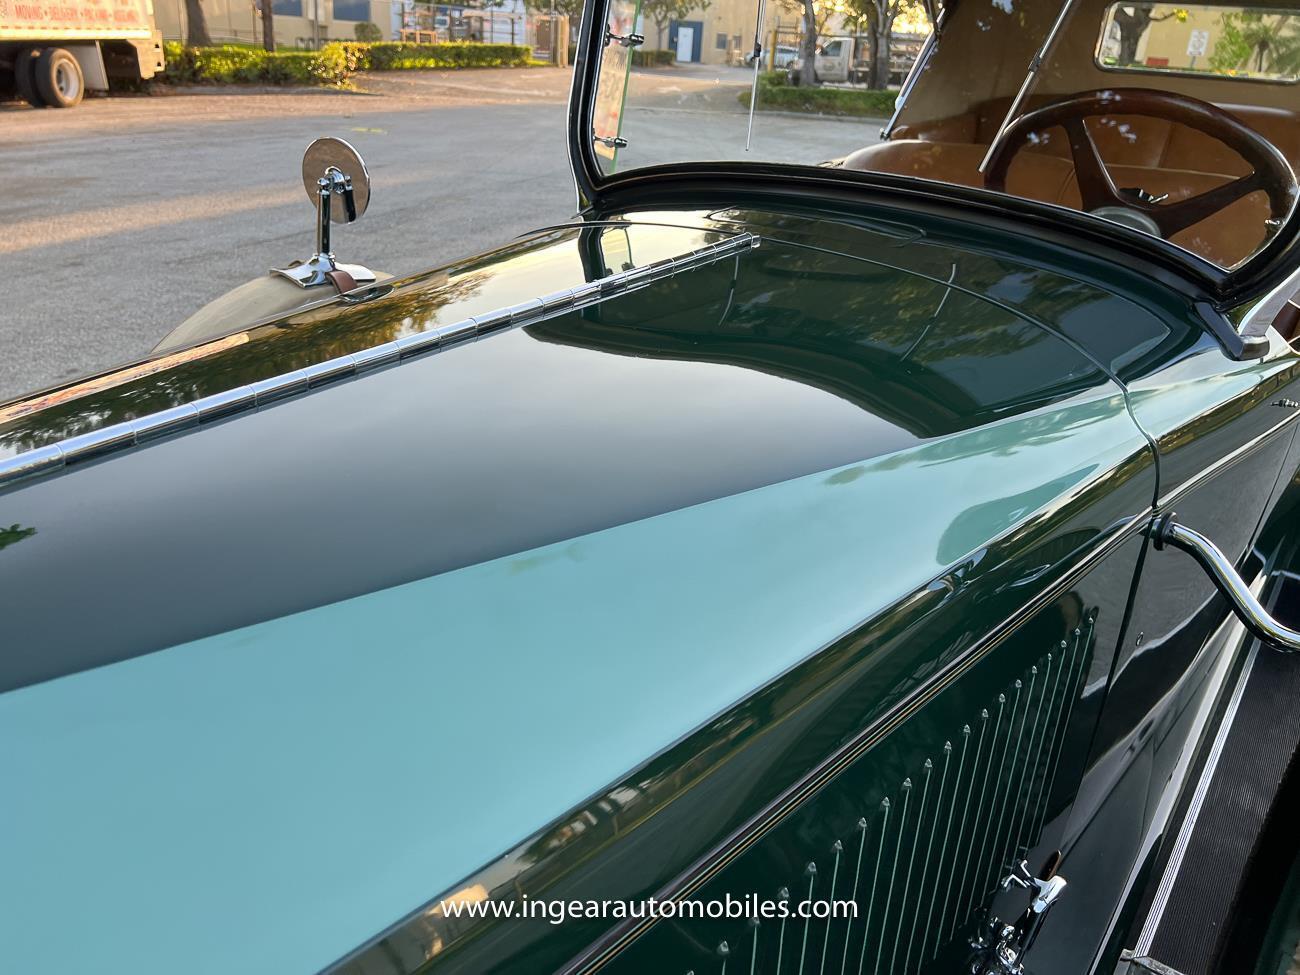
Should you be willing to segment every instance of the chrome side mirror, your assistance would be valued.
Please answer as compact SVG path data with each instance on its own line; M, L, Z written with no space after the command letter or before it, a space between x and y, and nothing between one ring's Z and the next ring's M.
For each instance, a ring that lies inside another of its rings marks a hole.
M371 184L368 169L356 149L343 139L321 138L310 144L303 157L302 172L304 186L317 211L315 253L307 262L299 262L282 269L273 269L272 273L285 277L304 288L330 284L340 293L351 291L360 285L375 282L376 274L363 266L336 262L331 243L331 223L352 223L364 213L370 200Z
M1160 552L1167 546L1181 550L1192 556L1206 572L1246 627L1256 636L1282 652L1300 652L1300 633L1283 625L1273 618L1257 600L1228 558L1205 536L1177 522L1174 513L1170 512L1158 518L1150 530L1155 549Z

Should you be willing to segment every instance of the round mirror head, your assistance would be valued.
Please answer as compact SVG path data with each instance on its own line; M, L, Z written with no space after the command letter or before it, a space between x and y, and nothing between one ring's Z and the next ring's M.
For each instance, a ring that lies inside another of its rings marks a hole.
M364 161L354 147L342 139L329 137L317 139L309 145L304 155L302 169L304 185L314 207L318 204L319 194L318 181L332 166L351 180L356 217L360 217L366 210L370 197L370 177ZM340 203L330 207L331 222L342 223L348 222L346 208Z

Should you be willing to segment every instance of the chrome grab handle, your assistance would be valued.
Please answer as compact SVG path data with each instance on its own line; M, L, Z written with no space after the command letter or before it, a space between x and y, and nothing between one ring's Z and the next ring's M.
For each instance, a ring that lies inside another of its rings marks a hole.
M1286 652L1300 651L1300 633L1281 624L1268 613L1251 592L1231 562L1213 542L1198 532L1176 522L1174 513L1170 512L1159 518L1152 527L1151 533L1157 552L1168 546L1182 550L1193 557L1207 573L1241 620L1254 635L1279 650Z

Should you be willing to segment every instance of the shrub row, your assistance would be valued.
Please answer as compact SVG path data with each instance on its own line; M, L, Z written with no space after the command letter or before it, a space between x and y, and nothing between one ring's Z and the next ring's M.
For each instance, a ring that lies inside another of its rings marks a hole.
M526 67L531 61L531 49L527 46L457 42L434 44L336 42L327 44L318 51L279 51L272 53L257 48L241 46L188 47L176 42L167 42L165 48L166 69L162 79L175 84L213 83L243 83L285 85L342 85L353 72L365 70L395 70L429 68L502 67Z
M785 72L764 72L759 79L757 109L762 110L778 110L830 115L887 118L893 113L897 92L885 90L798 86L790 85ZM738 96L741 103L748 107L751 94L747 89Z
M676 63L676 54L674 50L656 49L644 49L638 48L633 50L632 62L634 66L647 67L657 67L670 66Z
M326 47L340 47L343 51L349 70L397 70L437 68L502 67L526 67L532 62L531 47L521 45L450 42L431 44L421 44L398 42L382 42L370 44L355 42L343 42Z
M632 65L639 67L658 67L671 66L676 63L676 54L674 50L634 48L632 52ZM571 44L568 49L570 65L576 60L576 44Z
M340 85L348 75L343 51L336 45L326 45L321 51L286 51L271 53L257 48L240 46L189 47L175 42L167 42L164 46L166 68L163 78L168 82L181 84L204 83L256 83L282 85Z

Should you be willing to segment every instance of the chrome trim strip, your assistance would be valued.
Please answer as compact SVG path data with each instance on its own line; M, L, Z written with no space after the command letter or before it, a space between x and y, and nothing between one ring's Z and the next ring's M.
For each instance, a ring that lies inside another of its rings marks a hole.
M599 281L593 281L577 287L573 290L571 300L574 307L583 307L599 300L601 291Z
M1163 509L1175 503L1186 494L1257 448L1279 431L1300 418L1300 410L1293 410L1288 416L1263 432L1201 470L1197 474L1171 489L1162 496L1157 503L1158 508Z
M1142 957L1149 953L1181 867L1193 832L1227 739L1235 719L1257 656L1259 644L1254 642L1237 681L1193 795L1189 808L1178 833L1173 850L1134 950ZM1256 587L1262 586L1263 575L1256 580ZM1235 625L1245 631L1240 621L1233 619Z
M255 406L257 394L251 385L245 385L194 401L198 409L200 425L222 417Z
M56 443L22 453L5 461L6 467L0 469L10 471L10 475L16 479L61 469L66 464L66 457L60 445Z
M190 403L168 409L136 421L136 444L142 444L161 437L197 426L199 422L199 410L194 404Z
M304 370L295 370L294 372L249 384L254 393L254 401L256 406L266 405L279 399L302 392L309 388L309 378Z
M133 446L136 441L136 428L134 422L128 421L109 426L92 432L67 439L58 444L64 454L65 464L80 462L110 451L120 446Z
M663 260L489 312L212 395L178 406L0 459L0 488L28 478L60 470L71 464L149 442L255 408L297 396L329 384L490 333L533 323L638 289L683 270L703 266L759 247L762 238L746 231L707 245L676 258Z
M507 308L509 324L515 324L530 319L545 310L545 304L539 297Z
M400 350L396 342L391 341L374 347L353 353L356 374L361 374L367 371L384 367L396 363L400 356Z
M1185 740L1186 744L1160 801L1126 878L1123 894L1112 911L1105 935L1094 961L1094 966L1113 934L1124 905L1128 902L1148 855L1163 835L1176 809L1176 801L1186 783L1186 778L1205 729L1223 692L1231 662L1240 651L1246 634L1245 628L1235 616L1229 615L1219 627L1205 640L1187 672L1194 671L1213 645L1221 640L1217 657L1205 680L1213 681L1213 689L1203 700L1194 717L1194 730ZM1175 685L1156 706L1161 707L1180 685ZM1263 585L1262 575L1255 584Z
M422 353L438 347L442 344L441 337L437 330L417 333L395 340L399 360L405 360Z
M349 354L345 355L303 368L307 378L309 388L315 388L337 379L344 378L354 373L356 366L356 358Z
M448 345L475 338L483 329L483 323L477 318L471 318L439 327L433 331L437 336L440 344Z

